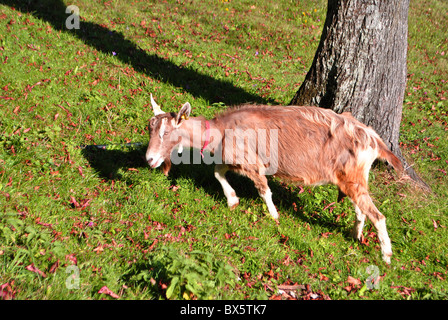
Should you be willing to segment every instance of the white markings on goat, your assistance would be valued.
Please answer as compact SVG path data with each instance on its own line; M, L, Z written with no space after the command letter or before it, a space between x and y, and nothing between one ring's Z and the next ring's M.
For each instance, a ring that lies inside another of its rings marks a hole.
M264 192L266 193L260 193L260 195L268 208L270 214L274 219L278 219L278 213L276 208L272 200L272 193L270 189L268 189Z
M223 191L227 199L228 205L231 209L232 208L239 204L239 199L236 195L235 191L230 185L227 180L225 176L226 172L229 170L227 165L221 165L216 165L215 168L215 173L214 173L216 178L220 183L223 189Z
M162 118L162 120L159 132L159 136L161 140L161 143L163 143L163 138L165 133L167 120L165 117L163 120Z

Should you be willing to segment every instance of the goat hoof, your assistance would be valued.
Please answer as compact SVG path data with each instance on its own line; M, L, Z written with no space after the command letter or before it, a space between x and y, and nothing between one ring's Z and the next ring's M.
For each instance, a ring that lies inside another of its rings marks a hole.
M387 255L383 255L383 260L386 264L390 265L391 263L391 256Z
M356 230L352 230L351 235L353 238L361 243L364 241L364 237L362 233L360 233Z
M391 260L392 252L387 253L383 252L382 253L382 257L384 262L389 265L391 264Z
M228 205L230 209L230 210L234 210L239 204L239 200L235 201L237 202L228 203Z

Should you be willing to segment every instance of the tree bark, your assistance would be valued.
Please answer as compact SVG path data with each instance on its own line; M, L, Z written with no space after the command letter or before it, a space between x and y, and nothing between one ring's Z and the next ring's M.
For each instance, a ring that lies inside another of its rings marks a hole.
M408 167L399 147L400 126L404 94L406 86L407 70L406 60L407 56L407 35L409 0L384 1L380 0L329 0L326 19L318 48L311 67L302 84L289 105L312 105L331 109L338 113L349 112L361 122L374 128L393 152L404 162L410 177L426 186L413 169Z

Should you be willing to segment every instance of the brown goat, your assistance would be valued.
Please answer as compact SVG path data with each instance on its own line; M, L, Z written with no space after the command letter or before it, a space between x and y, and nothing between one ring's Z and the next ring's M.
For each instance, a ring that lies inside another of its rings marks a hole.
M191 107L189 103L184 104L179 113L164 113L150 96L155 115L150 122L150 140L146 155L147 162L153 169L164 163L164 171L166 175L171 165L171 154L176 145L180 149L193 147L197 149L210 151L214 158L216 179L221 183L229 207L233 208L239 204L239 199L224 175L230 170L249 177L253 182L273 218L278 220L278 215L267 180L266 175L271 174L289 182L311 185L334 184L338 186L340 192L350 198L355 208L356 220L352 235L357 239L361 239L365 216L369 218L377 230L384 260L389 264L392 253L390 240L386 228L386 219L375 206L368 192L368 176L371 165L377 158L388 161L400 174L404 171L400 161L387 147L375 131L356 120L349 113L337 114L330 110L314 107L280 106L246 105L228 110L209 120L202 117L189 118Z

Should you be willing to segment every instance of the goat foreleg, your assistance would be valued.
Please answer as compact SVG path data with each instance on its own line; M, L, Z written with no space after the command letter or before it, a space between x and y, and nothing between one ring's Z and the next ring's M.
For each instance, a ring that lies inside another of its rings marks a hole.
M268 185L267 177L258 173L261 171L256 168L251 168L247 167L238 171L236 171L244 175L245 175L253 181L255 186L258 191L260 196L264 201L268 209L270 214L273 219L278 220L278 213L272 199L272 193Z
M278 213L276 208L272 200L272 193L270 189L268 187L263 193L259 191L260 196L261 196L265 203L268 208L270 214L273 219L277 220L278 218Z
M223 189L223 191L227 199L227 201L229 208L234 209L239 203L239 199L236 195L236 194L235 190L231 187L227 180L225 176L226 173L229 169L227 165L223 164L218 164L215 166L214 173L216 178L220 183Z

